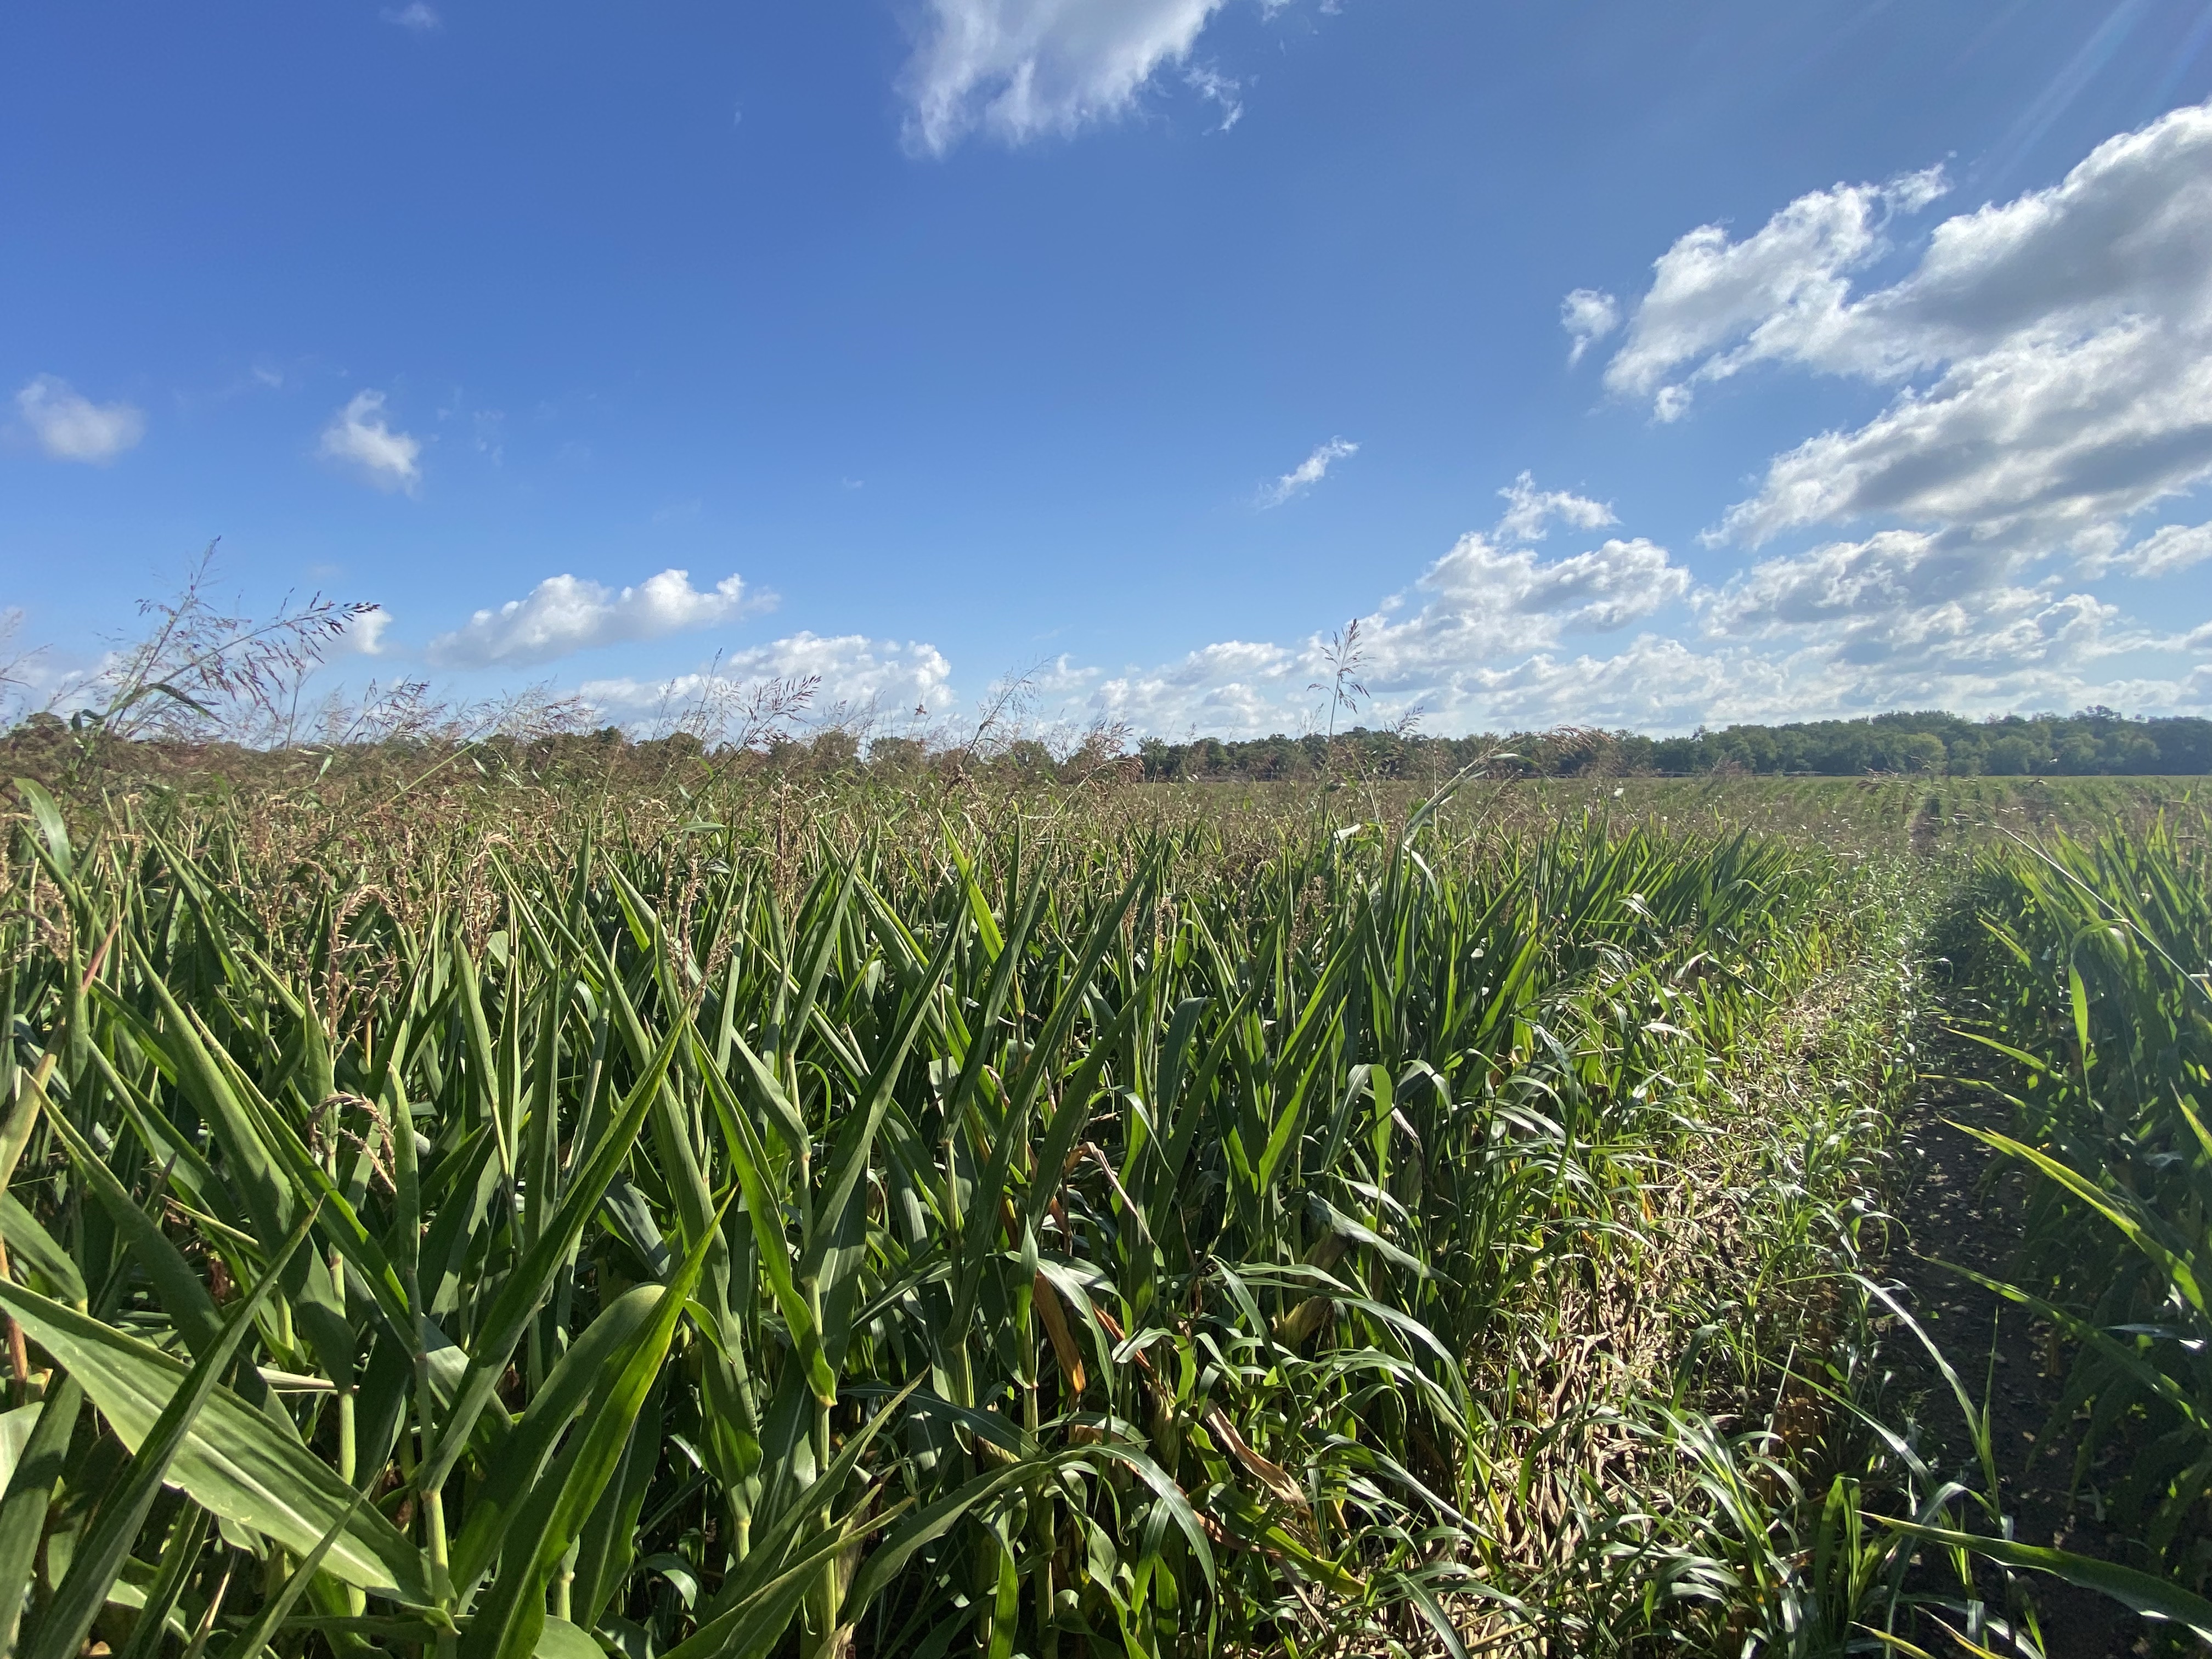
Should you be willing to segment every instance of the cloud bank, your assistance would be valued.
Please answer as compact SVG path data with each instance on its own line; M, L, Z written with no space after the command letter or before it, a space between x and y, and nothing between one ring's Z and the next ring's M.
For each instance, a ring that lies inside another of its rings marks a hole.
M1857 425L1816 434L1771 456L1746 498L1719 509L1706 542L1749 556L1735 572L1703 583L1650 539L1616 534L1607 504L1516 477L1495 527L1468 535L1362 622L1376 715L1421 708L1437 730L1586 720L1649 728L1941 706L1971 712L2106 704L2154 711L2212 707L2212 645L2200 612L2147 623L2090 585L2107 575L2155 582L2212 561L2212 527L2201 513L2151 514L2212 483L2212 105L2183 108L2100 145L2057 184L1927 222L1950 188L1941 169L1807 193L1739 239L1717 224L1689 230L1655 260L1650 286L1628 300L1580 288L1561 302L1571 362L1608 346L1604 388L1672 422L1753 371L1836 377L1888 388L1887 405ZM1067 672L1090 702L1150 731L1251 735L1298 730L1317 713L1322 638L1293 643L1227 640L1157 668ZM1587 539L1558 558L1532 550L1562 529Z
M626 723L650 722L726 687L740 687L770 679L799 680L817 676L821 683L812 706L817 714L872 709L896 721L945 713L952 702L951 664L933 645L877 640L860 635L823 636L805 632L725 655L713 668L658 679L619 678L586 680L578 693L611 719Z

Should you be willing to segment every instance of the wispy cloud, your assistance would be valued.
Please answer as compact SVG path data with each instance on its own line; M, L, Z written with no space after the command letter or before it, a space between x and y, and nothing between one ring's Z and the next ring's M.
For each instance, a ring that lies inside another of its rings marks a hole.
M392 428L384 416L386 397L381 391L364 390L356 394L320 434L319 454L354 467L379 488L412 494L421 480L421 440Z
M1185 63L1200 31L1225 0L927 0L925 26L902 77L908 102L908 142L923 153L942 156L977 128L1016 146L1045 136L1068 136L1087 125L1125 114L1163 67Z
M1334 437L1316 448L1304 460L1262 491L1259 504L1264 508L1277 507L1322 481L1334 464L1355 453L1360 447L1357 442Z
M1185 70L1184 82L1201 97L1216 104L1223 112L1218 125L1213 131L1225 133L1236 125L1244 112L1240 95L1241 82L1209 67L1192 66Z
M142 410L125 402L97 404L77 392L65 381L50 375L40 375L16 392L17 408L43 450L54 459L104 464L137 444L144 434L145 421Z
M543 580L526 597L474 613L465 626L432 639L426 655L434 666L466 668L539 664L608 644L652 640L729 622L773 602L746 596L741 578L732 574L706 591L692 588L686 570L671 568L635 586L617 589L565 574Z
M384 21L417 33L429 33L440 30L444 23L440 14L422 0L412 0L412 3L401 8L384 9L380 15Z

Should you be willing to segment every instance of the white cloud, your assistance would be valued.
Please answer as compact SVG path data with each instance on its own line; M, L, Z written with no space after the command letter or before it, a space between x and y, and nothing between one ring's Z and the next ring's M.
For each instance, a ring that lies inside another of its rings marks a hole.
M95 404L77 392L65 381L50 375L37 376L16 393L17 408L46 454L57 459L103 464L137 444L144 434L145 421L142 410L126 403Z
M1727 511L1721 533L1754 545L1790 527L1882 515L1922 524L2035 528L2053 540L2136 512L2189 487L2212 470L2212 341L2176 337L2182 331L2149 320L2127 320L2074 342L2040 335L2012 342L1957 362L1923 392L1909 390L1881 415L1855 431L1824 433L1771 461L1759 494Z
M1622 631L1685 598L1692 586L1690 574L1648 538L1613 538L1585 551L1548 561L1476 532L1463 537L1406 592L1391 597L1361 621L1362 678L1383 714L1419 706L1449 725L1499 716L1509 677L1550 654L1569 638ZM1295 646L1232 640L1202 647L1174 664L1085 678L1091 703L1148 731L1247 735L1297 729L1316 714L1316 696L1306 689L1326 674L1322 639L1316 635ZM1585 527L1613 522L1609 508L1565 492L1540 492L1525 474L1504 491L1512 519L1539 530L1552 517ZM1624 696L1634 678L1619 680Z
M319 454L358 468L367 479L380 488L412 494L420 482L422 441L391 428L384 416L386 397L380 391L362 390L337 413L320 436Z
M2087 574L2095 574L2107 569L2118 569L2139 577L2163 576L2191 567L2212 556L2212 522L2191 526L2165 525L2132 545L2117 551L2086 558L2081 562Z
M493 610L479 610L464 627L432 639L426 655L434 665L460 668L538 664L606 644L656 639L732 621L759 605L746 599L741 578L732 574L707 591L694 589L684 570L667 569L637 585L617 590L565 574L544 580L526 597Z
M1201 97L1215 103L1222 112L1220 121L1214 131L1225 133L1237 125L1244 112L1240 95L1241 82L1210 68L1192 65L1184 73L1185 83Z
M1894 283L1855 295L1852 281L1887 250L1890 217L1926 205L1941 186L1934 172L1875 185L1839 186L1799 198L1740 243L1714 225L1690 233L1662 257L1605 378L1616 392L1650 397L1662 418L1685 411L1692 390L1765 361L1903 386L1887 410L1855 430L1825 432L1774 459L1758 493L1725 514L1719 533L1755 544L1791 527L1872 518L2023 538L2047 550L2069 542L2118 545L2120 521L2212 474L2212 105L2184 108L2100 145L2058 184L1942 222L1915 264Z
M2058 184L1942 221L1916 251L1898 228L1942 190L1936 172L1803 196L1740 241L1714 225L1684 236L1656 263L1651 288L1626 313L1591 289L1570 295L1561 319L1577 347L1618 336L1605 380L1669 419L1686 415L1697 394L1764 362L1887 386L1887 405L1855 427L1819 434L1772 457L1751 497L1726 511L1711 541L1761 547L1790 534L1817 533L1703 589L1651 541L1621 537L1553 561L1527 550L1553 524L1589 532L1613 521L1604 503L1516 478L1495 532L1466 536L1411 587L1362 620L1371 720L1422 707L1432 728L1450 731L1572 720L1665 730L1734 720L1789 720L1941 706L1968 714L2104 704L2149 713L2212 710L2212 642L2188 612L2148 626L2082 582L2110 573L2154 578L2212 562L2212 524L2144 525L2149 510L2212 483L2212 106L2184 109L2099 146ZM1291 732L1313 718L1322 641L1291 647L1248 641L1210 647L1165 667L1093 678L1091 698L1153 732ZM1680 639L1654 631L1671 605L1695 619ZM1589 635L1633 635L1605 652Z
M2109 679L2120 659L2174 647L2072 581L2115 573L2159 577L2212 559L2212 526L2141 526L2146 511L2212 479L2212 106L2183 108L2100 145L2057 184L1942 220L1915 252L1898 228L1943 191L1937 171L1802 196L1741 240L1711 224L1685 235L1656 262L1651 287L1632 307L1604 377L1615 394L1648 399L1661 420L1683 416L1697 392L1765 362L1894 387L1887 405L1857 426L1820 433L1772 457L1752 495L1726 510L1708 541L1759 547L1792 532L1851 525L1854 535L1758 561L1693 601L1713 653L1738 663L1786 663L1788 678L1765 716L1842 707L2203 707L2212 682ZM1583 289L1562 310L1572 337L1595 340L1609 315Z
M1620 313L1618 300L1609 293L1587 289L1577 289L1565 296L1561 306L1561 324L1571 337L1570 367L1578 362L1591 344L1612 333L1620 325Z
M380 15L383 21L417 33L434 33L442 27L443 21L440 14L422 0L413 0L411 3L402 8L384 9Z
M1577 529L1595 529L1617 522L1610 506L1567 491L1540 491L1536 489L1531 473L1523 470L1511 484L1497 492L1508 502L1508 510L1498 524L1498 535L1509 541L1542 539L1554 518Z
M825 636L803 632L721 658L713 670L652 681L625 678L586 680L579 693L611 719L628 723L644 721L687 704L721 685L741 686L769 679L798 679L819 675L821 684L811 705L817 711L875 707L897 716L919 707L937 712L951 703L951 664L935 647L921 642L874 640L860 635Z
M1416 629L1437 629L1450 634L1501 628L1523 644L1573 631L1610 631L1643 619L1689 591L1688 572L1671 562L1666 550L1644 538L1609 539L1595 550L1544 564L1528 550L1503 551L1480 535L1469 534L1425 574L1419 586L1440 596L1412 623L1398 625L1397 633L1410 636Z
M1804 196L1774 216L1763 228L1741 242L1731 241L1723 226L1710 223L1686 234L1654 264L1654 284L1632 311L1624 343L1607 367L1604 382L1614 392L1641 397L1670 390L1674 397L1656 405L1663 419L1679 415L1687 406L1688 382L1667 380L1684 363L1702 358L1689 381L1723 379L1759 358L1790 356L1823 362L1845 314L1850 275L1887 251L1885 227L1893 212L1917 210L1944 188L1938 169L1875 185L1842 185Z
M1123 115L1161 68L1185 63L1202 28L1224 0L927 0L922 33L904 73L909 143L929 154L942 155L978 127L1010 145L1075 131L1085 125Z
M2012 569L2010 551L1964 538L1939 539L1924 532L1888 530L1862 541L1827 543L1799 556L1764 560L1741 573L1706 602L1707 623L1713 632L1741 638L1792 628L1848 626L1942 606L1990 588Z
M1793 637L1827 662L1878 679L1905 674L1915 678L2002 675L2036 666L2075 667L2149 642L2142 631L2121 626L2118 609L2087 593L2064 592L2056 579L2022 580L2023 562L2013 550L1969 536L1887 530L1861 541L1828 543L1800 556L1762 561L1702 601L1711 635L1735 641Z
M385 640L392 618L388 610L380 607L351 619L339 641L339 650L344 653L374 657L382 654L385 648Z
M1334 438L1316 447L1296 468L1280 477L1261 494L1260 505L1264 507L1278 507L1320 482L1335 462L1356 453L1360 446L1356 442Z
M1650 539L1623 537L1553 561L1480 532L1464 537L1407 590L1361 619L1362 679L1374 695L1370 722L1421 708L1427 728L1444 732L1583 723L1667 732L1705 723L1864 714L1896 708L1946 707L1970 714L2101 703L2148 711L2212 706L2212 671L2196 682L2118 672L2138 653L2175 646L2124 620L2113 605L2032 572L2035 560L2012 544L1960 532L1889 531L1757 562L1718 589L1703 589ZM1250 736L1304 731L1320 718L1311 684L1326 674L1319 636L1293 646L1246 640L1212 644L1162 667L1076 676L1091 705L1152 732ZM1607 652L1596 641L1651 626L1674 605L1686 605L1697 621L1695 639L1642 630ZM1547 495L1524 477L1505 490L1508 521ZM2194 531L2177 530L2144 557L2172 557ZM1600 504L1571 495L1586 525Z

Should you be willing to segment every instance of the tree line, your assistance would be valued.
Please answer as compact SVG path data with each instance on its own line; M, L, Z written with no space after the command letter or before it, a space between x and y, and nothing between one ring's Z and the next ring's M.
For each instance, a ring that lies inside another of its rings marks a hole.
M1971 718L1940 711L1895 712L1863 718L1770 725L1741 724L1675 738L1583 728L1447 738L1361 727L1328 738L1317 733L1237 740L1197 738L1178 744L1152 738L1139 746L1145 777L1158 781L1288 781L1350 775L1418 778L1447 774L1490 756L1494 770L1534 775L1741 773L1851 775L1875 773L2020 775L2192 775L2212 773L2212 720L2193 717L2131 718L2094 706L2080 713Z

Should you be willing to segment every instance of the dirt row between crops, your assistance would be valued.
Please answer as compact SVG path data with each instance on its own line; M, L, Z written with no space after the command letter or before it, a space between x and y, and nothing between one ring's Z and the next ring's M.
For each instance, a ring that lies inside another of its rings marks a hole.
M1992 1092L1954 1080L1978 1068L1978 1049L1955 1038L1938 1037L1900 1128L1891 1212L1905 1230L1887 1267L1916 1317L1944 1352L1975 1399L1990 1401L1992 1445L2015 1539L2157 1571L2126 1536L2101 1524L2092 1490L2109 1472L2093 1467L2076 1497L2068 1497L2077 1444L2069 1425L2047 1442L2044 1432L2063 1389L2068 1354L2027 1310L1942 1267L1950 1261L2002 1280L2011 1278L2022 1232L2025 1189L2019 1174L1954 1124L2008 1129L2008 1109ZM1922 1453L1936 1473L1981 1486L1974 1448L1951 1389L1922 1346L1900 1328L1882 1345L1896 1371L1886 1414L1894 1425L1904 1406L1920 1424ZM2022 1575L2038 1613L2049 1659L2112 1659L2153 1651L2147 1624L2110 1599L2042 1574ZM1999 1576L1985 1565L1980 1577L1994 1617L2004 1613Z

